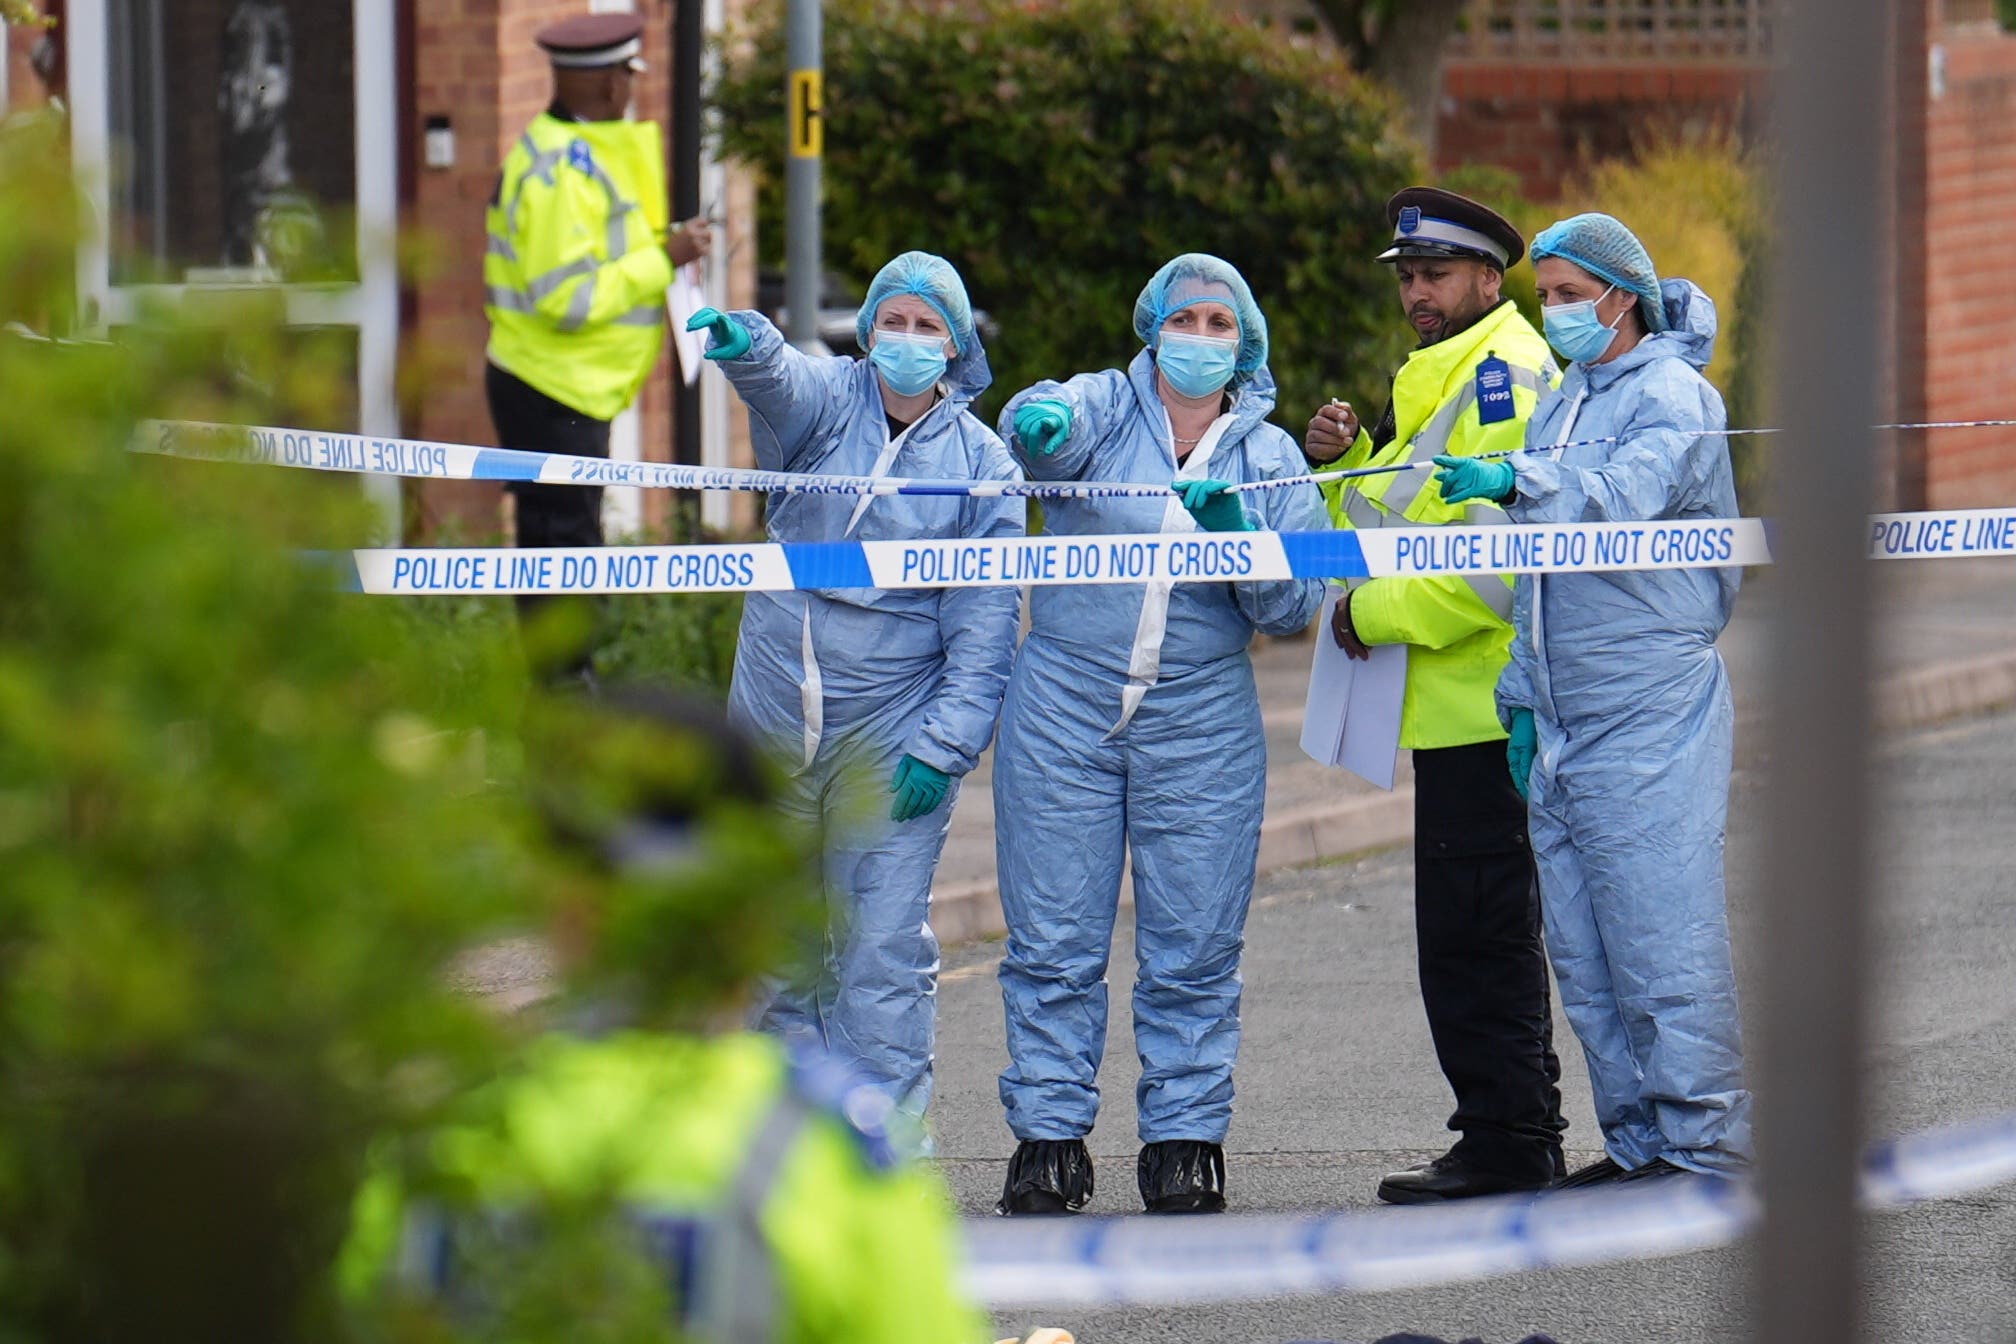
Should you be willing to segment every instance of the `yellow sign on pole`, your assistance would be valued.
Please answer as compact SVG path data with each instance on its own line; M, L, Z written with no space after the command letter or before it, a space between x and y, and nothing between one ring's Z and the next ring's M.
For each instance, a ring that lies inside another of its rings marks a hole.
M823 71L819 69L790 71L788 89L789 154L798 158L817 158L823 154Z

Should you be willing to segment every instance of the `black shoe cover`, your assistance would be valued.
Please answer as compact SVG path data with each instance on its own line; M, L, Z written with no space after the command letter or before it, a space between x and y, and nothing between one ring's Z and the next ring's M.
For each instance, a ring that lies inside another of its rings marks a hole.
M1225 1164L1221 1145L1185 1139L1149 1143L1142 1148L1137 1165L1139 1186L1147 1213L1216 1213L1225 1210Z
M1027 1140L1020 1142L1009 1164L1003 1195L995 1212L1004 1215L1054 1215L1077 1212L1085 1206L1094 1193L1094 1170L1083 1139L1063 1140Z

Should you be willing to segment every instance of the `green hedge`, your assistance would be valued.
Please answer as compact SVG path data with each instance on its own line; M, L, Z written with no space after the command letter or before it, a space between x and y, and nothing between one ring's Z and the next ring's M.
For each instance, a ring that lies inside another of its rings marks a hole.
M626 885L548 843L526 792L605 819L657 775L697 775L702 765L553 704L528 686L507 603L347 596L311 553L358 545L374 522L353 482L313 474L143 456L125 450L135 418L151 415L246 423L321 423L338 413L343 375L248 322L234 329L229 351L166 319L142 318L119 346L0 338L0 809L0 1342L226 1338L300 1344L346 1337L331 1270L371 1145L420 1130L471 1084L507 1067L527 1026L483 1013L444 973L455 955L502 933L556 928L569 934L574 987L672 1022L702 1015L806 935L793 894L803 841L749 816L706 828L680 877ZM46 311L79 241L58 202L70 194L68 154L50 123L0 124L0 313ZM723 676L717 629L733 608L668 597L613 604L619 634L602 653L611 674ZM673 1331L659 1309L648 1327L613 1334L606 1300L573 1337L647 1340ZM426 1321L378 1340L466 1338ZM531 751L519 745L525 723L546 726Z
M1244 272L1269 320L1281 408L1275 418L1298 434L1312 407L1334 395L1369 404L1380 397L1408 333L1397 317L1390 275L1370 261L1389 234L1382 202L1417 173L1416 152L1395 135L1386 96L1348 73L1340 60L1244 21L1211 0L976 0L961 4L839 0L824 5L826 104L823 238L827 265L862 287L889 256L914 247L948 256L1001 330L988 352L997 382L980 406L986 415L1031 381L1126 363L1140 347L1130 328L1133 300L1158 265L1186 250L1220 254ZM768 0L749 33L732 37L713 101L728 150L762 169L758 239L767 265L782 260L783 4Z

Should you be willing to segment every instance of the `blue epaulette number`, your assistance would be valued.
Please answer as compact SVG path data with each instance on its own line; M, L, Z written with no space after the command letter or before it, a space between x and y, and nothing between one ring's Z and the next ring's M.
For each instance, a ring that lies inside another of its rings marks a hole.
M1513 419L1516 413L1509 368L1506 362L1491 354L1476 366L1475 377L1479 424L1487 425Z

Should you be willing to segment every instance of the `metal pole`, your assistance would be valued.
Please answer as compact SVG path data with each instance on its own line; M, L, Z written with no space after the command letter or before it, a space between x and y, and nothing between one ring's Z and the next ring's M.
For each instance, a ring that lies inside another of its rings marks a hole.
M672 213L676 220L691 219L702 212L701 185L703 0L676 0L673 13L672 56L672 169L671 173ZM682 382L676 359L674 363L671 461L695 466L701 463L701 396L699 387ZM676 534L682 539L698 539L699 503L692 492L674 492L672 508ZM717 243L726 247L725 235Z
M789 0L787 24L786 297L789 339L803 349L817 345L821 260L819 197L823 149L823 72L821 48L821 14L819 0Z
M1776 400L1787 431L1773 449L1772 504L1777 514L1775 581L1784 596L1775 621L1770 686L1766 962L1760 1080L1760 1174L1764 1211L1753 1338L1773 1344L1849 1344L1861 1338L1855 1176L1864 1120L1860 1082L1867 893L1868 569L1862 532L1871 503L1879 378L1876 331L1859 278L1882 275L1872 180L1880 153L1886 0L1806 0L1783 6L1775 110L1779 246L1774 273Z

